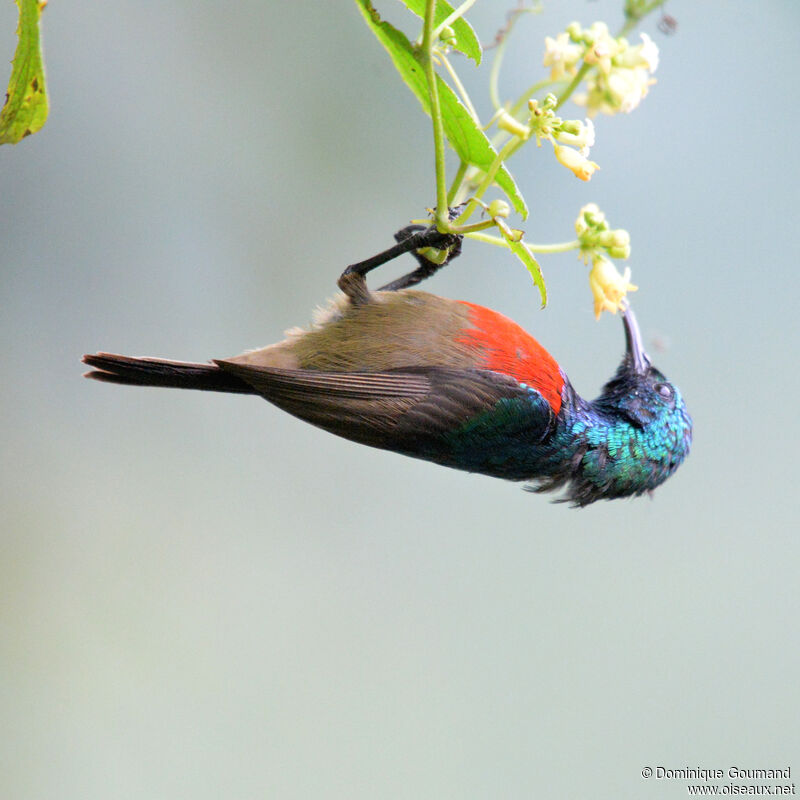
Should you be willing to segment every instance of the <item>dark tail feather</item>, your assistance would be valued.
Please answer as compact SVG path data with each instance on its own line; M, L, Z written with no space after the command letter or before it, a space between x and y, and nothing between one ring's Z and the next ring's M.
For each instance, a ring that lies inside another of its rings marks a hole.
M128 385L151 386L252 394L257 392L243 380L213 365L146 358L136 358L100 352L96 354L83 356L82 362L95 369L84 374L85 377L105 382Z

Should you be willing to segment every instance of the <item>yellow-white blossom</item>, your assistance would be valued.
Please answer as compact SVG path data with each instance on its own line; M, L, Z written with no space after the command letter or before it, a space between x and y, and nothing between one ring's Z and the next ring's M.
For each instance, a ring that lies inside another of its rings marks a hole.
M575 102L586 107L587 114L590 118L602 113L611 115L622 112L629 113L636 108L648 92L650 86L655 82L645 66L631 68L614 66L608 75L597 74L589 81L587 93L575 96Z
M602 229L603 223L605 223L605 215L594 202L585 205L580 209L579 214L575 222L575 228L576 234L579 238L588 232L590 228Z
M554 109L557 104L557 97L551 93L546 96L541 104L535 99L530 99L528 103L529 113L528 124L531 134L537 139L537 146L541 146L541 139L553 141L553 137L561 128L564 123L555 113Z
M637 107L655 81L651 76L659 66L659 48L647 34L641 34L641 44L632 47L624 37L612 38L605 23L597 22L584 31L578 26L569 29L572 41L581 41L585 44L584 63L595 67L587 80L585 93L575 95L575 103L586 106L588 117L594 117L597 113L614 114L622 112L628 113Z
M577 150L566 146L554 145L555 156L560 163L569 169L580 179L584 181L589 181L596 170L599 169L599 165L594 162L589 160Z
M624 300L627 292L636 291L638 287L630 283L630 268L626 268L622 275L611 262L603 257L599 257L594 260L592 269L589 276L589 280L594 299L594 310L595 316L598 320L603 311L616 312L624 309Z
M561 80L575 74L577 62L581 60L584 51L581 45L573 43L567 32L560 32L555 39L549 36L545 38L545 53L542 65L551 67L550 78L553 81Z
M560 131L556 134L556 139L563 144L578 147L581 153L584 157L588 157L590 149L595 143L595 132L594 123L588 117L583 123L578 120L570 121L564 125ZM573 130L565 130L569 128Z
M610 71L614 57L621 51L621 43L609 34L607 25L602 22L594 22L587 31L588 37L591 41L584 56L584 61L588 64L596 65L601 72L606 74Z
M640 33L643 43L639 47L638 56L651 74L657 70L659 63L659 51L657 46L653 40L645 33Z
M620 112L629 113L637 107L642 99L647 95L649 88L656 80L651 78L646 67L637 67L632 69L614 69L608 76L607 81L609 94L612 98L612 104L617 106Z

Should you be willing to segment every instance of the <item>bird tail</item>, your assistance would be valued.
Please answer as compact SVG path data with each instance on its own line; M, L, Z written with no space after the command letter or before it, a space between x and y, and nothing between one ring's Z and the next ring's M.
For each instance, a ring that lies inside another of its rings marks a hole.
M102 352L83 356L82 361L94 369L83 374L85 377L105 382L127 385L151 386L251 394L256 394L255 390L243 380L225 371L214 365L147 358L136 358Z

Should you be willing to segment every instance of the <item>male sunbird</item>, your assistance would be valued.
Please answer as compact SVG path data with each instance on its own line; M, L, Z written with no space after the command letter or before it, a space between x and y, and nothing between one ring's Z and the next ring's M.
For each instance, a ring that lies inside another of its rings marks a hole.
M95 369L85 376L109 383L194 389L258 395L300 419L350 440L459 469L529 484L527 488L540 492L563 489L561 500L583 507L597 500L643 495L664 482L689 454L693 425L679 390L656 369L645 352L635 316L629 306L622 314L627 350L619 367L598 398L589 403L580 397L553 357L515 322L488 308L407 288L436 270L418 255L421 268L375 293L367 288L364 275L381 261L379 256L348 268L338 282L343 292L307 330L294 329L281 342L207 365L100 353L84 356L83 361ZM453 244L442 235L427 242Z

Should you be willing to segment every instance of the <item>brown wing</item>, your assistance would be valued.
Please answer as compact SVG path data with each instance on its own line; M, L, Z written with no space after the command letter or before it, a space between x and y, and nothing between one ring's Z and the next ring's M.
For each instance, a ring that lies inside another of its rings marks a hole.
M252 386L260 395L282 409L312 424L354 441L436 460L442 436L458 429L466 422L485 412L491 411L501 399L525 397L530 392L510 377L486 370L463 370L433 367L400 369L377 373L345 373L271 368L216 361L219 366ZM552 421L539 415L535 421L543 433Z

